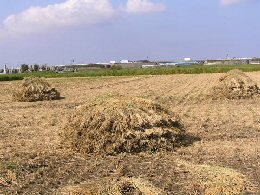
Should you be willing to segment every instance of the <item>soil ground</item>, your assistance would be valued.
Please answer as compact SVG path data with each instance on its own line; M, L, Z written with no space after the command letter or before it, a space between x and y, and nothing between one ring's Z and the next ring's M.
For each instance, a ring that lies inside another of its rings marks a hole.
M177 166L175 162L183 161L196 164L230 168L244 175L259 191L260 187L260 98L240 100L212 100L206 96L213 86L217 84L218 80L224 74L200 74L196 75L139 76L135 77L78 78L66 78L48 79L52 86L59 90L63 99L49 102L34 102L30 103L12 102L11 91L22 81L1 82L0 105L0 194L52 194L61 187L68 185L74 185L89 180L121 174L144 178L157 187L164 190L168 194L204 194L195 187L196 183L192 183L192 176L186 171ZM179 115L191 136L189 146L180 148L173 152L152 154L139 154L135 155L125 154L114 156L101 156L76 154L63 148L60 142L60 134L69 114L79 105L97 98L107 98L112 96L142 97L158 101ZM260 87L260 72L247 73Z

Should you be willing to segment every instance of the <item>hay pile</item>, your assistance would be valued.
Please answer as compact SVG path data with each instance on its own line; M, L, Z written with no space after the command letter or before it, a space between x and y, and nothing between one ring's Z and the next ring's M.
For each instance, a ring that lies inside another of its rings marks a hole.
M162 192L162 190L158 189L148 182L142 179L138 178L117 178L119 179L111 178L105 178L101 179L98 179L87 182L84 183L79 185L73 186L67 186L60 189L56 192L56 195L77 195L81 194L88 195L100 195L104 194L111 195L121 195L125 194L134 195L160 195L167 194Z
M127 152L128 153L137 153L145 151L155 151L162 150L169 151L181 145L185 135L185 132L179 120L178 116L158 104L148 100L139 98L129 99L120 99L110 98L112 99L103 100L90 104L79 107L76 111L70 118L64 129L63 137L63 141L62 143L79 152L84 153L88 153L115 154Z
M244 73L240 70L235 69L230 71L224 76L219 79L219 82L217 86L213 88L212 95L213 99L240 99L251 98L256 95L260 94L260 89L254 81Z
M31 77L29 78L25 78L22 83L18 90L13 93L13 98L15 101L26 102L42 101L47 100L53 100L58 99L60 98L60 94L56 89L51 87L50 85L45 79L36 77Z

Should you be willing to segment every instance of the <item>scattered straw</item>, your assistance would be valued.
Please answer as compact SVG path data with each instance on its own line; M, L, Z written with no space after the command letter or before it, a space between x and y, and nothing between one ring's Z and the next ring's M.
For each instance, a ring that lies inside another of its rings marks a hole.
M60 189L56 192L56 195L99 195L103 194L112 195L121 195L125 194L134 195L162 195L167 194L162 192L162 190L158 189L148 182L142 179L138 178L117 178L119 179L111 178L101 178L103 179L98 179L78 185L74 186L67 186Z

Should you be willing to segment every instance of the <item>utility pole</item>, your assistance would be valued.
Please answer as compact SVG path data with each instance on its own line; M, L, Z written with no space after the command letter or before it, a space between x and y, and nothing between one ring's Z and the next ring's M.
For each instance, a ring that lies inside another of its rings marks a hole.
M74 65L75 61L75 58L72 58L71 63L71 65Z
M228 53L226 56L226 59L228 59L229 55Z

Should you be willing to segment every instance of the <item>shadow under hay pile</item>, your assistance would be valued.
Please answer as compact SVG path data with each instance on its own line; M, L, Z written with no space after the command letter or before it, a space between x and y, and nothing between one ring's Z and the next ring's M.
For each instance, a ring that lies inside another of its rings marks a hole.
M219 79L219 81L218 85L213 88L212 93L211 95L213 99L242 99L251 98L255 96L260 94L260 89L254 81L244 73L240 70L236 69L230 71L224 76Z
M25 78L22 83L18 90L13 93L13 99L16 101L25 102L29 102L42 101L47 100L47 101L59 99L60 98L60 94L56 89L51 87L51 86L45 79L36 77L32 77L28 78Z
M62 143L68 146L74 150L81 153L95 153L112 155L125 152L130 153L136 153L148 151L154 152L157 151L171 151L176 147L182 146L186 141L186 133L177 115L166 109L160 105L145 99L136 98L132 99L110 99L99 101L79 107L76 111L70 118L64 128Z

